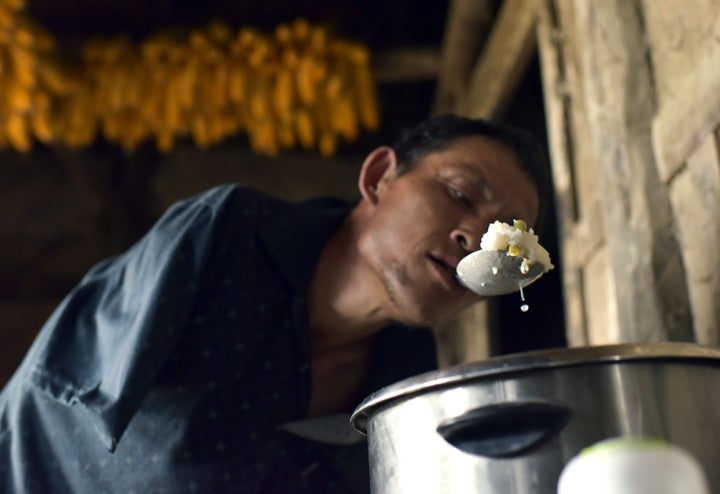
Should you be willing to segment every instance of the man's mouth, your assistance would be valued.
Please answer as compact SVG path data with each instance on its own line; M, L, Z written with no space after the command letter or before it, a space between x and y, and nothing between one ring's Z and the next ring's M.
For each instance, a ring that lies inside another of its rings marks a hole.
M437 268L436 270L440 275L445 283L445 284L454 289L463 288L456 276L456 269L457 261L449 257L430 254L428 256L432 262Z

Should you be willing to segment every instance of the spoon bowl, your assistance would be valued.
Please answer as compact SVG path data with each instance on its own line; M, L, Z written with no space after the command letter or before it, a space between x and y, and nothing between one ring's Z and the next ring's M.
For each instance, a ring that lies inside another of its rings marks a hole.
M504 251L478 250L461 259L456 269L457 277L460 283L479 295L486 296L496 296L516 292L532 283L541 277L545 271L545 267L537 262L531 264L527 273L523 273L520 268L523 260L520 256L510 256Z

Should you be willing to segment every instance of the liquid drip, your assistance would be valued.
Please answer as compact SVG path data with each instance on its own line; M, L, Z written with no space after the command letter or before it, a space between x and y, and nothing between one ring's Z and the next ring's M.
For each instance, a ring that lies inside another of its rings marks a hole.
M522 303L526 301L525 300L522 283L518 282L519 289ZM524 303L520 306L520 310L523 312L527 312L529 309L529 304L525 303Z

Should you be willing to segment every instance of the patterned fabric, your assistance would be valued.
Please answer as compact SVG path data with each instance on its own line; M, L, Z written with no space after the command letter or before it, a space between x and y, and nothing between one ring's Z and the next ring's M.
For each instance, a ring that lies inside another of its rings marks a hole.
M225 185L174 205L138 243L124 254L96 265L67 297L44 326L17 372L0 395L0 492L24 494L107 493L336 493L368 491L367 447L364 443L352 446L326 445L297 437L279 429L285 423L303 419L310 395L310 366L304 291L324 244L349 212L350 205L330 197L292 204L237 185ZM436 368L435 347L430 330L392 326L380 333L367 394L397 380Z

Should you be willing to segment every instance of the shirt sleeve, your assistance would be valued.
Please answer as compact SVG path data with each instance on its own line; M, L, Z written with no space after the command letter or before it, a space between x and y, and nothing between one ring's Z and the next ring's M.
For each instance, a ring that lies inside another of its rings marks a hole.
M60 305L43 327L24 364L29 382L55 400L88 412L87 416L107 448L112 451L175 345L193 304L197 286L216 226L221 204L232 192L232 188L225 186L176 204L167 211L146 235L124 254L102 262L92 268Z

